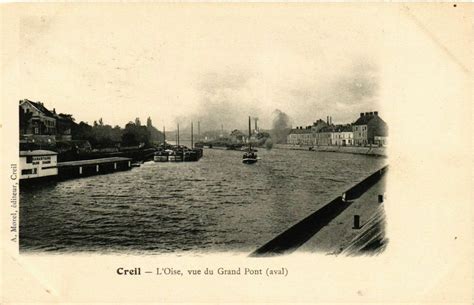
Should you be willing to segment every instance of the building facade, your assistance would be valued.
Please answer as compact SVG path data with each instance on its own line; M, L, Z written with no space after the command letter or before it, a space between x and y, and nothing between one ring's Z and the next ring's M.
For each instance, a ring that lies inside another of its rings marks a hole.
M335 130L332 135L332 145L343 146L352 146L354 143L352 127L351 125L344 125L342 126L340 125L335 128Z
M319 119L309 126L304 129L300 127L293 129L287 138L287 143L294 145L327 146L366 146L370 145L379 146L386 146L387 142L388 126L379 116L377 111L373 112L369 112L361 113L359 118L353 124L337 125L332 124L332 117L328 116L326 121ZM308 130L312 131L310 136Z
M301 127L298 127L294 129L292 129L287 137L287 144L296 145L306 146L310 146L313 145L313 133L310 126L305 128Z
M377 111L371 112L360 113L360 116L353 125L353 129L354 145L359 146L376 145L375 140L375 136L382 137L387 137L388 131L388 127L386 123L380 118Z
M20 151L20 164L19 164L21 171L20 179L24 180L29 179L45 177L54 176L58 175L57 162L57 153L52 151L44 150L34 150L32 151Z
M44 106L42 102L34 102L27 99L20 100L19 110L20 112L20 135L22 139L31 140L38 142L45 142L45 144L50 144L57 140L72 141L72 135L71 131L74 123L72 116L64 114L57 114L54 108L52 112Z
M323 146L333 145L332 144L334 129L332 126L328 126L321 128L318 132L314 133L314 145L318 146L322 145Z
M21 127L20 133L23 135L56 135L56 118L53 113L48 110L41 102L33 102L29 100L25 99L20 101L20 111L24 113L20 113L20 121ZM21 122L23 118L24 122Z
M387 137L385 136L375 136L374 139L374 144L380 147L383 147L387 146Z

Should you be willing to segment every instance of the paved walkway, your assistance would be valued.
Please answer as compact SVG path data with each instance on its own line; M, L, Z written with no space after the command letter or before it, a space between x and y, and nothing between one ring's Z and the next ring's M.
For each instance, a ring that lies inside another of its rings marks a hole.
M368 228L363 226L378 212L383 212L383 207L378 200L378 196L385 193L386 174L385 176L360 197L356 200L339 215L323 228L304 244L296 250L299 252L324 252L330 254L339 254L352 243L350 242ZM353 229L354 223L354 215L360 215L360 229Z

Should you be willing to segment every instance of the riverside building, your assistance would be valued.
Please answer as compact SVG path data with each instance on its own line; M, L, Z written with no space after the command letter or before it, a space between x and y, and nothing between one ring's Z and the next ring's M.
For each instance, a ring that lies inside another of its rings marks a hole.
M387 137L388 129L387 125L379 116L377 111L371 112L360 113L360 116L353 125L353 129L354 145L359 146L376 145L375 137Z
M309 146L313 144L313 133L311 129L311 126L304 128L301 126L291 130L290 134L287 137L287 144L296 145L305 145Z
M20 151L20 167L21 171L20 180L24 180L40 178L58 176L57 159L57 153L53 151L45 150L34 150L32 151Z
M332 145L343 146L352 146L354 143L352 127L349 123L349 125L342 125L336 126L335 130L332 135Z

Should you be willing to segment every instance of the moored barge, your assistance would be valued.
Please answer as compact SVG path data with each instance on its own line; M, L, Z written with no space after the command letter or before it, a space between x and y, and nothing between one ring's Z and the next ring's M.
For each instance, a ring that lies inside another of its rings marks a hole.
M114 157L73 161L61 162L57 162L57 153L53 151L43 150L33 150L31 151L20 151L20 181L22 184L43 181L51 181L59 179L65 179L110 173L118 171L130 170L132 167L132 159L123 157Z
M178 148L162 150L155 151L154 160L156 162L191 162L198 161L203 155L203 151L201 148L189 149L185 147Z

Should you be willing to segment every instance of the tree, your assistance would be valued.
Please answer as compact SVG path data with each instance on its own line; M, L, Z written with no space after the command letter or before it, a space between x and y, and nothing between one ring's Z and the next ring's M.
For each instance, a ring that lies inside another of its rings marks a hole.
M92 137L92 126L91 126L86 123L82 121L78 124L73 124L72 128L71 129L72 138L75 140L87 140L92 144L93 141L91 141Z
M122 135L123 131L121 127L117 125L112 129L111 134L112 132L111 136L112 140L117 143L121 142L122 138Z
M122 135L122 143L126 146L134 146L143 143L147 146L150 142L150 133L146 126L136 125L138 124L132 123L128 123L125 127L125 128Z
M27 127L28 129L29 122L32 117L32 112L28 111L24 112L23 108L19 107L19 117L20 133L21 133L25 134L27 131Z
M164 141L164 137L163 133L153 126L152 121L150 117L148 117L146 127L150 134L150 142L156 142L161 143Z
M141 126L141 122L139 118L137 117L135 120L135 125L137 126Z
M129 122L124 129L117 125L113 127L103 123L102 117L91 126L85 122L81 122L78 124L73 124L71 132L74 140L87 140L93 147L97 148L116 147L120 142L124 146L135 146L143 143L147 145L151 142L151 133L156 130L153 126L149 128L146 126L136 125L135 122Z
M59 116L65 119L69 120L73 122L75 122L75 119L72 114L59 113Z

